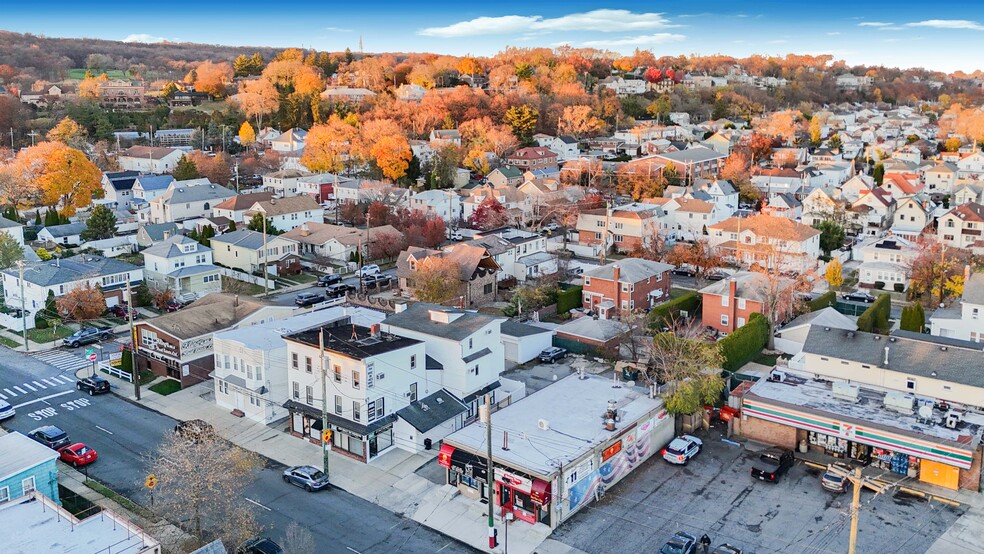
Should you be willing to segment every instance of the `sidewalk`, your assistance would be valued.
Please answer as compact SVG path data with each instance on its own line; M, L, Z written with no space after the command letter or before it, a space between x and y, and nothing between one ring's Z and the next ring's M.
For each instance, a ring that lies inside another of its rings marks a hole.
M393 448L368 465L338 454L330 453L329 466L332 483L340 488L397 514L409 518L482 551L488 552L487 506L460 496L456 488L446 485L438 485L414 472L437 455L435 450L427 454L413 454ZM212 382L204 382L164 397L143 387L139 403L150 409L179 420L201 419L210 423L220 436L241 447L287 465L322 465L322 450L320 446L292 436L281 430L238 417L219 407L212 400ZM553 541L541 548L551 529L543 525L530 525L519 522L509 526L509 551L516 554L527 554L534 552L556 554L579 553L569 547ZM109 376L117 394L135 401L131 383ZM497 518L500 546L495 552L504 551L504 523Z

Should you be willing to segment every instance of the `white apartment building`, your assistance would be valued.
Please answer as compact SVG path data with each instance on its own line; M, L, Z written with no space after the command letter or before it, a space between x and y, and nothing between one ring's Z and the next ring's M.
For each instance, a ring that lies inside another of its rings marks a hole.
M977 342L984 342L984 274L978 273L973 273L968 275L965 281L964 291L960 301L955 303L950 306L937 309L929 318L930 333L937 336Z

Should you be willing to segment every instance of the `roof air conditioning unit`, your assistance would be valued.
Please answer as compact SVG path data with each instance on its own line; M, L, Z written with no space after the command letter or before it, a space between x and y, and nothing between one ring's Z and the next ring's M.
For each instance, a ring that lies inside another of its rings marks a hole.
M550 430L550 425L548 420L544 419L539 419L537 423L538 428L541 430L546 431Z

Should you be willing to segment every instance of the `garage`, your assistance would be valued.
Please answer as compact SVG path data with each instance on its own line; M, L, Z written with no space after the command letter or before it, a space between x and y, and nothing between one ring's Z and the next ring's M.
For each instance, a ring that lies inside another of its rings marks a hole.
M504 348L504 357L508 361L520 364L533 360L545 349L551 347L554 331L530 325L516 322L512 320L505 320L501 326L501 338Z

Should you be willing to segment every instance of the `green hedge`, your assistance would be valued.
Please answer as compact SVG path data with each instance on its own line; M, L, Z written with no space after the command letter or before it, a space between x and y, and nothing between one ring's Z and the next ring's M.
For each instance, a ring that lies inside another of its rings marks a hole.
M681 296L654 307L649 314L649 325L651 329L659 330L662 326L666 325L673 320L679 317L680 311L686 311L692 317L699 311L701 304L701 296L695 291L691 291Z
M835 305L836 301L836 295L835 291L829 291L825 293L807 303L810 312L821 310L821 309Z
M769 333L768 322L762 314L753 313L747 323L718 342L724 361L723 365L725 370L734 371L757 356L767 344Z
M575 286L565 290L557 291L557 314L563 314L568 312L572 309L582 306L582 286Z
M889 294L882 294L877 297L875 302L860 315L857 322L859 330L866 332L888 333L889 328L889 322L891 306L891 299Z

